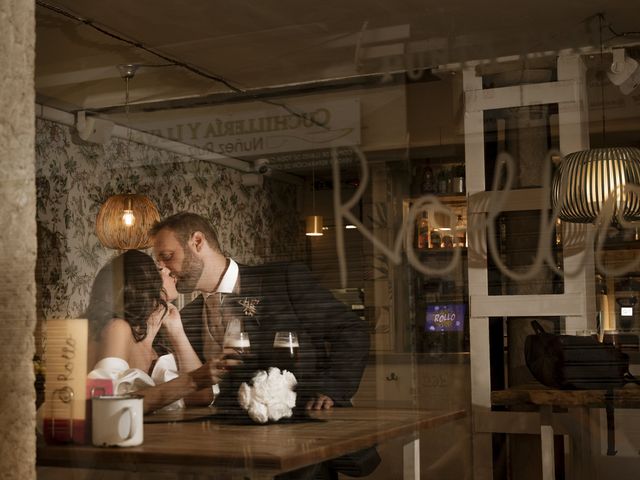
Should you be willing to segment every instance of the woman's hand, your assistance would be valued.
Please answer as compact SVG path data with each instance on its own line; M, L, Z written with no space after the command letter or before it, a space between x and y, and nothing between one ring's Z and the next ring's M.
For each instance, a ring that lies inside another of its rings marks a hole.
M150 344L152 344L158 332L163 324L163 317L165 312L165 308L161 305L158 306L149 317L147 321L147 334L144 341Z
M168 304L168 309L166 314L163 319L162 326L164 330L165 336L169 341L178 366L179 372L190 372L195 370L202 366L200 359L194 350L185 332L178 309L172 304Z
M197 369L189 373L198 390L210 387L221 382L229 369L240 364L240 360L227 358L223 356L208 361Z
M170 338L175 338L176 336L180 336L184 334L184 331L182 323L180 314L177 308L173 304L169 303L168 308L166 314L162 320L162 325L166 330L167 333Z

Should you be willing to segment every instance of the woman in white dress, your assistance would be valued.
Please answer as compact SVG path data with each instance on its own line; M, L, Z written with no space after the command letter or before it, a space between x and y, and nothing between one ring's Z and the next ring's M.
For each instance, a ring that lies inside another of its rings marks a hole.
M86 315L89 320L90 335L88 353L89 379L112 379L114 395L135 392L144 396L144 412L150 412L165 406L178 407L184 406L183 399L188 404L210 404L213 398L211 386L219 383L227 368L235 365L237 361L221 358L202 364L189 342L183 328L179 312L170 302L176 298L175 280L166 268L160 269L149 255L137 250L129 250L113 259L100 270L94 282Z

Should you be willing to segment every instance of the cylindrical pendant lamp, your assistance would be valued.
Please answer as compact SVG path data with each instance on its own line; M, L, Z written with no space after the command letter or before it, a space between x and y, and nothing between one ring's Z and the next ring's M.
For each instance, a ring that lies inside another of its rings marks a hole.
M312 215L306 217L306 227L305 232L307 236L323 236L323 217L318 215Z
M108 248L123 250L147 248L151 246L149 231L154 224L160 220L159 214L152 200L142 194L120 194L109 197L101 207L96 220L96 232L101 244Z
M312 167L312 209L313 215L307 216L306 219L306 223L305 234L308 236L324 236L323 227L323 217L319 215L316 215L315 194L315 169L316 168Z

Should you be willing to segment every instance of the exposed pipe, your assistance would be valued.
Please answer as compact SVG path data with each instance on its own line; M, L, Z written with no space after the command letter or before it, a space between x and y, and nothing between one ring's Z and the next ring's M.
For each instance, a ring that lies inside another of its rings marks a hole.
M130 139L136 142L163 150L201 160L208 161L243 172L253 172L253 166L252 162L231 158L193 146L147 133L120 125L115 125L111 135L126 140ZM47 106L36 104L36 116L43 119L53 121L71 127L75 127L75 117L73 114ZM297 177L289 176L298 181ZM278 179L285 181L281 178Z

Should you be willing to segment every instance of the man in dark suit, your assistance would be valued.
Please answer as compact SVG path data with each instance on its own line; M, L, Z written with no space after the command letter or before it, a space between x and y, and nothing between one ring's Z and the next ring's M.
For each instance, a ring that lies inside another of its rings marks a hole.
M302 265L285 263L256 266L242 266L224 255L219 246L216 233L207 220L196 214L184 212L172 216L155 225L151 232L154 242L154 253L159 265L168 267L176 279L176 287L180 293L189 293L197 290L202 293L181 311L184 328L194 348L203 360L222 353L221 341L216 331L223 330L230 318L240 318L243 324L242 329L249 333L252 354L256 354L259 368L267 368L273 361L273 341L276 331L296 331L299 341L299 358L294 369L298 381L297 394L307 409L327 409L336 406L350 406L352 397L357 390L367 359L369 348L369 336L365 323L334 298L328 290L319 287L308 270ZM235 392L227 393L223 382L218 391L223 399L228 394L233 398ZM346 466L351 474L358 474L360 467ZM374 458L372 470L377 464Z
M309 402L308 408L328 408L332 406L350 406L352 397L357 390L368 353L368 335L364 322L350 312L326 290L318 287L310 273L303 265L279 263L252 267L239 265L236 287L233 292L222 296L221 308L223 319L241 319L243 330L248 333L251 341L251 352L256 356L259 368L266 369L270 366L285 366L275 358L273 344L276 332L296 332L300 351L294 369L299 384L297 390L302 399ZM203 314L206 310L204 298L201 294L181 311L184 326L196 351L201 351Z

